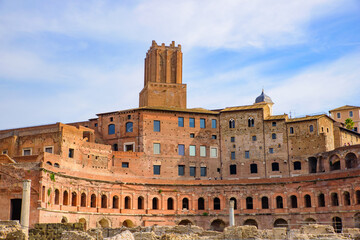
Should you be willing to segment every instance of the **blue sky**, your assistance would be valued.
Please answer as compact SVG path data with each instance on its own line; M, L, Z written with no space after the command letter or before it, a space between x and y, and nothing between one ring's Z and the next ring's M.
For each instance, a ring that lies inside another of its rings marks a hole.
M279 0L187 1L88 1L32 1L0 0L0 129L12 128L58 122L82 121L94 117L96 113L126 109L138 106L138 94L143 86L143 65L145 55L153 40L168 45L172 40L182 45L183 57L183 82L188 85L188 107L202 107L210 109L252 104L263 88L275 103L274 114L290 113L294 116L323 112L347 104L360 106L360 0L305 0L297 1Z

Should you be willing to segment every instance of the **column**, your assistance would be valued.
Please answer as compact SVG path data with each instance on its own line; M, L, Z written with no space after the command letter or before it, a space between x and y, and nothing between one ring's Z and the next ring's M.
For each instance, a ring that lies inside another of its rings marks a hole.
M20 223L22 227L22 231L23 231L26 237L27 240L28 238L29 223L30 211L30 205L31 185L31 180L24 180L23 183L22 205L21 208L21 218Z
M229 209L229 224L230 226L234 226L235 225L234 212L234 200L230 200Z

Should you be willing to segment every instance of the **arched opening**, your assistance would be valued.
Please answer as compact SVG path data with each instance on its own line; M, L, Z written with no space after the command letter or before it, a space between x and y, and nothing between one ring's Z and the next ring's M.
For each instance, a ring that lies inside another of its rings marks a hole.
M193 224L190 220L186 219L182 220L177 224L180 225L187 225L185 226L189 225L193 225Z
M49 161L46 162L46 163L51 166L52 166L52 163Z
M237 202L236 198L232 197L233 198L229 198L231 199L229 200L234 202L234 210L238 209L237 208Z
M133 123L131 122L127 122L126 125L126 132L133 132Z
M131 205L131 200L129 196L126 196L124 200L125 201L125 205L124 203L125 206L124 206L126 210L127 209L130 209Z
M244 221L243 225L256 226L258 229L258 225L256 221L257 220L252 219L248 219Z
M109 228L110 226L109 221L106 219L104 218L100 220L99 223L100 227L103 228Z
M246 209L253 209L253 198L251 197L247 197L246 200Z
M144 209L144 199L141 195L139 198L138 196L138 209Z
M312 218L306 218L304 222L304 223L309 225L310 224L316 224L316 220Z
M96 208L96 196L97 195L93 194L91 196L91 208Z
M188 198L184 198L182 201L182 209L184 210L188 210L189 208L189 202Z
M81 207L86 207L86 195L87 194L83 193L81 195Z
M119 197L117 196L113 196L113 202L112 200L113 206L111 206L115 209L118 209L119 207Z
M313 157L309 157L308 159L309 167L309 173L316 173L317 171L317 158Z
M305 207L308 208L312 207L311 206L311 196L307 194L307 195L304 196Z
M76 192L72 192L72 198L71 205L73 206L77 206L77 193Z
M214 210L220 210L221 208L221 203L219 198L214 198L213 202L214 204L213 208L214 206Z
M158 198L154 197L152 200L152 209L158 209Z
M134 223L130 220L129 219L125 220L122 224L122 226L126 227L131 228L135 227Z
M63 194L63 205L65 205L65 206L69 204L68 202L69 200L69 196L67 195L69 195L67 191L65 190Z
M108 135L116 134L115 133L115 125L114 124L110 124L109 126L108 124Z
M340 217L333 217L332 220L332 224L334 229L336 233L341 233L342 231L342 221Z
M330 158L329 163L330 167L330 171L339 170L341 169L340 160L340 158L336 155L332 155Z
M297 208L298 206L297 201L297 197L294 195L293 194L290 198L291 206L291 208Z
M276 221L274 223L274 228L281 227L286 227L287 229L288 225L287 221L281 218L280 219L276 219Z
M265 196L261 198L262 208L263 209L269 209L269 201L268 197Z
M281 196L277 196L276 199L276 208L283 208L283 198Z
M200 197L198 200L198 210L204 210L205 208L205 203L204 198Z
M331 193L331 205L334 206L339 206L338 195L337 193Z
M322 193L318 195L318 206L321 207L325 207L325 198L324 193L323 195Z
M173 210L174 208L174 200L172 198L168 198L167 201L167 209L169 210Z
M355 192L356 198L356 204L360 204L360 190L358 190Z
M345 164L347 169L354 168L356 168L358 164L357 163L357 158L355 154L353 153L348 153L345 157Z
M318 159L319 163L318 166L319 164L319 170L318 168L319 172L325 172L324 161L323 157L321 155Z
M68 219L66 217L62 217L61 223L62 223L65 224L63 223L68 223Z
M60 193L58 189L56 189L55 192L55 202L54 200L55 203L54 204L58 205L59 203L59 201Z
M350 194L349 192L345 191L343 194L344 205L346 206L350 206L351 205Z
M229 128L235 128L235 120L234 119L230 119L229 122Z
M355 227L358 228L360 228L360 213L356 213L354 216Z
M107 197L104 193L101 197L101 208L107 208Z
M79 221L79 223L82 223L84 228L83 230L86 231L87 229L87 224L86 219L82 218L80 218Z
M217 220L212 221L210 228L211 226L211 230L220 232L224 232L223 231L225 227L225 223L224 221L220 219L215 219Z
M61 166L57 163L54 163L54 167L59 168Z
M248 120L248 127L254 127L254 120L251 116Z

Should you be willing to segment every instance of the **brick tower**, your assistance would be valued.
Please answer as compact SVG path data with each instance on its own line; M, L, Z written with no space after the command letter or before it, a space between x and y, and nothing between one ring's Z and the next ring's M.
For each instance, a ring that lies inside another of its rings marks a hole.
M175 46L174 40L169 46L165 46L164 42L160 47L155 41L152 41L152 45L146 55L145 61L144 82L144 87L140 93L139 107L159 107L182 108L182 109L186 108L186 84L182 84L182 58L181 45Z

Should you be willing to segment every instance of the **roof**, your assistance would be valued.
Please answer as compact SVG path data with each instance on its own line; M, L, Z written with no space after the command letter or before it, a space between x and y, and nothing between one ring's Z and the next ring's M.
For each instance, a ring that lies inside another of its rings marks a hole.
M282 114L284 115L275 115L267 117L265 120L277 120L288 119L288 115L286 114Z
M264 103L260 104L262 103L258 104L248 105L243 106L229 107L226 108L220 111L223 112L236 111L249 110L262 109L268 104Z
M359 106L343 105L345 106L340 107L330 110L330 112L333 111L347 110L356 108L360 108Z
M354 131L341 126L339 126L339 129L347 132L355 135L360 136L360 133Z
M297 118L288 119L287 122L295 122L304 121L315 120L319 119L323 117L326 117L332 120L333 122L334 120L327 115L325 114L319 114L321 115L316 115L303 117Z
M274 104L273 103L270 97L264 93L264 89L262 89L262 93L256 98L255 103L261 103L263 102L270 103Z

